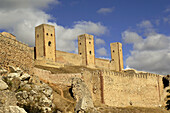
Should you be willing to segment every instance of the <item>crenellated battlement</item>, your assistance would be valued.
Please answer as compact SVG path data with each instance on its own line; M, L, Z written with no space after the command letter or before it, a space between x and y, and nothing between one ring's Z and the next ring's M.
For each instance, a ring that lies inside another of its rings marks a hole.
M103 70L99 71L95 71L94 70L93 75L98 75L96 74L100 75L101 74L103 76L117 76L124 77L128 77L133 78L131 77L139 78L143 78L147 79L148 78L161 76L161 75L150 73L135 73L131 74L123 72L112 71L108 70Z

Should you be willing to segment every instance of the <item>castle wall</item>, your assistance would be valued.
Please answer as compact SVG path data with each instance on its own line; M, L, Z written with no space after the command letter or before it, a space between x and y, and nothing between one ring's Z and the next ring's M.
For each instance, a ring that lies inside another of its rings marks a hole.
M32 57L30 51L30 47L29 49L28 45L22 43L12 38L8 38L1 35L0 36L0 64L1 66L6 68L7 69L9 65L21 68L23 70L29 72L29 71L33 66L34 61Z
M75 65L79 66L82 65L82 59L81 55L77 54L69 53L57 50L56 53L56 62L61 63L67 65Z
M16 37L10 33L6 32L2 32L1 34L6 37L13 39L16 39Z
M34 48L35 47L30 47L30 52L32 59L35 59L35 53L36 55Z
M39 77L40 79L41 80L45 82L46 83L48 83L58 85L63 84L61 85L71 86L71 80L73 77L82 78L82 77L81 73L69 73L57 74L53 74L49 71L37 68L34 67L33 71L35 75Z
M109 69L110 67L110 60L105 59L95 58L95 63L97 68L105 69Z
M104 71L102 72L103 80L103 92L101 96L101 98L103 94L104 102L105 104L111 106L124 107L131 106L150 107L158 107L158 106L163 104L163 96L162 98L163 93L163 89L162 76L153 74L145 73L147 74L130 74L130 75L118 72Z
M46 60L45 58L40 60L35 60L35 63L33 64L38 65L49 67L57 68L64 67L64 64L62 63L55 62L48 60Z

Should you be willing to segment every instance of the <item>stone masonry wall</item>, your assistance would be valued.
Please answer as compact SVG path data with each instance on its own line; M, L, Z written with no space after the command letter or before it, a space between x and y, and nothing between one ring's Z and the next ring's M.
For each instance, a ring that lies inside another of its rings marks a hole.
M57 50L56 53L56 62L61 63L67 65L75 65L79 66L82 65L82 57L78 54L69 53Z
M53 74L49 71L37 68L34 67L33 71L35 75L39 77L40 79L41 80L47 83L58 85L63 84L61 85L71 86L71 80L73 77L82 78L82 77L81 73L69 73L57 74Z
M161 105L163 105L163 87L162 76L154 74L147 73L135 74L127 74L118 72L106 71L102 71L103 81L103 93L100 94L102 94L101 97L103 96L105 104L111 106L124 107L131 106L150 107L157 107Z
M105 59L95 58L95 64L97 68L105 69L109 69L110 67L110 60Z
M22 43L14 39L5 37L4 36L0 34L0 65L5 68L7 69L9 65L13 66L18 67L27 72L29 72L29 71L33 66L34 61L32 57L30 51L30 47L29 49L28 45Z

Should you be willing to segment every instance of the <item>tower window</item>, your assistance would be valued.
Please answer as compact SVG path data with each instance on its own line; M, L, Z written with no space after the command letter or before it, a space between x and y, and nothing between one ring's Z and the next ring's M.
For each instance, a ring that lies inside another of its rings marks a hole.
M49 41L48 44L48 46L51 46L51 41Z
M81 46L81 43L80 44Z
M48 33L45 34L48 36Z
M82 54L81 52L80 55Z
M91 44L91 42L88 43Z
M39 34L37 34L37 39L39 36Z
M91 56L91 51L89 51L89 52Z
M113 49L113 54L115 52Z
M50 35L53 36L53 34Z

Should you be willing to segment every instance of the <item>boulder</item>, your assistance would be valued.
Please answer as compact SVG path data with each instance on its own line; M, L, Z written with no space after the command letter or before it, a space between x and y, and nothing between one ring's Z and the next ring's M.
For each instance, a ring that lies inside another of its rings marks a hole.
M16 77L20 78L20 73L10 73L7 75L8 79L9 77L11 81L12 79L12 78Z
M7 73L7 70L6 70L1 67L0 68L0 75Z
M76 98L77 102L75 109L75 111L76 113L79 112L85 112L87 109L92 108L94 107L92 98L91 93L84 81L80 78L73 78L72 81L72 88L73 96Z
M0 90L4 90L8 88L8 85L2 80L0 80Z
M21 82L21 80L19 78L15 77L10 81L8 82L10 83L8 83L11 90L13 91L17 91L20 86Z
M9 72L12 73L16 73L16 71L15 67L11 66L9 66Z
M9 90L2 90L4 91L0 91L0 107L9 106L16 106L17 100L15 96L15 93Z
M29 80L30 79L30 75L26 73L23 74L23 76L22 74L20 78L23 82L25 80Z
M0 107L0 113L27 113L24 109L17 106L9 106L5 107Z
M53 96L52 92L53 92L51 88L47 85L43 84L41 86L33 84L27 84L22 87L20 87L19 92L16 93L16 97L18 101L18 104L19 106L25 108L23 109L27 109L28 112L35 113L52 113L53 108L54 110L53 101Z

